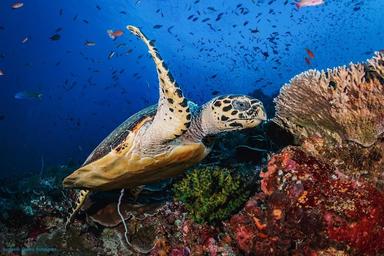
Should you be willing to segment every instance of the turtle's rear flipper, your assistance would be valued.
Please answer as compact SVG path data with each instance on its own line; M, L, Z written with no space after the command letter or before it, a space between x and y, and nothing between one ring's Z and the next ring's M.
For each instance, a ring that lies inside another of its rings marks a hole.
M68 229L69 226L72 222L74 218L85 202L89 195L90 191L88 190L79 190L81 191L77 194L77 198L75 204L75 205L69 215L65 223L65 229Z
M154 45L154 41L148 40L144 34L137 27L131 26L127 26L128 31L129 30L139 38L146 44L153 59L156 65L159 81L159 92L160 94L157 111L153 122L146 133L145 139L149 144L162 143L174 139L187 131L191 121L191 115L187 100L184 97L180 89L170 73Z

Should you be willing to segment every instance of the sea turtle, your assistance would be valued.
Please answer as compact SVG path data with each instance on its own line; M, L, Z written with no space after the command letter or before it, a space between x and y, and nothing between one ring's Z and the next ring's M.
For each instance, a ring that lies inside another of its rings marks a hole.
M82 166L64 179L63 184L65 188L74 188L81 189L76 205L67 221L68 225L75 213L79 210L86 199L90 191L102 191L126 188L131 188L154 182L180 174L187 168L201 161L210 151L210 146L205 143L204 138L222 132L255 127L267 118L261 101L244 95L229 95L216 97L200 107L185 98L181 90L170 73L154 45L137 27L127 25L127 29L143 41L146 45L156 65L159 82L159 99L158 104L146 108L130 117L105 138L90 155Z

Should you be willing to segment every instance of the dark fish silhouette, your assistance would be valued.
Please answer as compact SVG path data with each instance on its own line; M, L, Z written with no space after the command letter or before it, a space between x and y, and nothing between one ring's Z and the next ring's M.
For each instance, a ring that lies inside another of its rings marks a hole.
M154 25L153 28L155 29L159 29L163 26L161 25Z
M61 36L59 34L55 34L53 35L49 38L53 41L57 41L61 39Z
M172 32L171 31L174 26L171 26L167 29L168 33L172 34Z
M219 21L222 17L224 13L219 13L216 18L216 21Z

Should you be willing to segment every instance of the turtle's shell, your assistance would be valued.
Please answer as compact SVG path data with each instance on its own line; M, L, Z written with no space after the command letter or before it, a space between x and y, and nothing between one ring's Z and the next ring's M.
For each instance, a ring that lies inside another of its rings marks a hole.
M92 152L83 165L83 166L64 179L63 183L64 187L71 188L84 188L92 190L109 190L125 188L129 188L158 181L167 178L175 176L191 166L201 161L210 151L201 143L176 143L157 155L151 156L143 156L137 146L140 142L136 136L140 128L152 121L156 113L157 106L153 105L142 110L129 118L100 143L98 147Z
M131 116L121 124L104 139L93 151L88 157L84 163L83 166L103 157L108 154L111 150L115 148L124 141L128 134L138 126L142 126L141 125L144 120L148 118L153 118L156 113L157 109L157 105L152 105L138 112Z

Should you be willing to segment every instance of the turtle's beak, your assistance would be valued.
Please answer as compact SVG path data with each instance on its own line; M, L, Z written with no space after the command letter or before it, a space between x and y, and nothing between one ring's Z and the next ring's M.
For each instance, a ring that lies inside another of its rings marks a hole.
M257 107L258 109L259 110L255 113L257 113L255 118L259 120L260 122L268 120L267 119L267 115L265 109L263 105L261 105Z
M259 119L262 121L264 121L268 120L267 115L263 107L263 111L261 111Z

